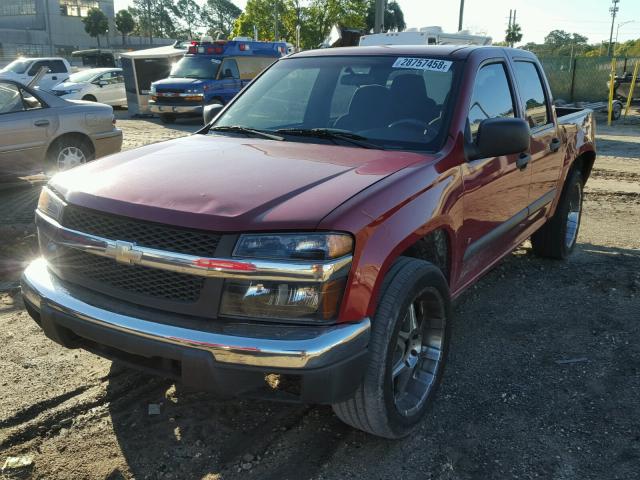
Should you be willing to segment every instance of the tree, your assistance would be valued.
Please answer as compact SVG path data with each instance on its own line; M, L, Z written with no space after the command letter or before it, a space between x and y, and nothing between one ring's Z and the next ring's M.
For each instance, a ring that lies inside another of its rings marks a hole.
M401 31L405 30L406 26L402 9L396 1L393 0L385 4L384 17L384 23L385 31ZM366 26L367 33L374 31L375 25L375 0L370 0L367 11Z
M105 35L108 31L108 20L105 14L99 8L90 8L86 17L82 19L85 31L92 37L97 38L98 47L100 47L100 40L99 35Z
M193 40L193 30L202 24L201 20L202 14L200 6L193 0L178 0L177 5L177 10L180 18L186 25L188 38Z
M521 28L519 24L513 23L508 28L506 31L505 41L510 45L508 46L513 47L516 42L520 42L522 38Z
M133 0L133 6L128 10L133 14L140 29L148 35L150 43L153 43L153 36L162 37L175 37L176 31L176 22L180 16L180 12L173 0Z
M543 44L538 44L530 42L523 46L524 49L534 52L537 56L554 56L589 55L595 48L596 52L598 47L589 45L587 37L576 33L570 33L563 30L552 30L545 38Z
M204 8L204 16L207 27L207 33L215 38L219 34L225 37L229 36L233 30L235 22L243 11L229 0L208 0ZM248 36L253 36L253 32Z
M134 19L130 12L126 10L121 10L116 13L115 19L115 24L116 28L122 35L122 45L124 46L126 43L125 39L127 35L134 31L136 24Z

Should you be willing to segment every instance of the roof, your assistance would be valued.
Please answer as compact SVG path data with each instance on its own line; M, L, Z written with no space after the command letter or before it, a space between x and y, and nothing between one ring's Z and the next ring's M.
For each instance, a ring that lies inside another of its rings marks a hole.
M289 57L341 56L355 56L374 55L379 56L412 55L442 57L450 57L461 60L467 58L471 52L481 49L517 50L515 49L504 49L504 47L490 46L462 45L383 45L379 46L363 46L319 49L306 51L291 55Z
M170 46L165 46L147 49L128 52L124 52L120 55L123 57L132 58L165 58L175 56L182 56L186 53L187 49L182 47L177 48L172 45L168 45Z

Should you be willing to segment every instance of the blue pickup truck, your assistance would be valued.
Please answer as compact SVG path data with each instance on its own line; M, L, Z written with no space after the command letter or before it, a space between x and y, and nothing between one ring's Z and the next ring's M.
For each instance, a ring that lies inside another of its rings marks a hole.
M251 80L274 61L287 53L287 45L283 42L259 42L246 39L237 39L230 41L215 41L192 42L185 56L174 65L168 78L151 83L151 98L149 104L151 112L158 114L164 123L172 123L180 116L201 116L205 105L218 103L224 105L229 101Z

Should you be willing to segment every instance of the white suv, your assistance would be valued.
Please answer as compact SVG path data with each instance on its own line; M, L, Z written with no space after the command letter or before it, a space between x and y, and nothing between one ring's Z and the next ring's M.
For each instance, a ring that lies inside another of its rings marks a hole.
M103 103L113 106L126 106L127 104L123 73L121 68L96 68L78 72L71 75L68 80L55 86L50 90L54 94L68 100L85 100Z

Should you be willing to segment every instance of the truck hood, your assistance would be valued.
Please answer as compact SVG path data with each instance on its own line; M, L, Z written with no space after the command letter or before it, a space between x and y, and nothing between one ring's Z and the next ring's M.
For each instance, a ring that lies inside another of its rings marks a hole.
M314 229L327 214L354 195L392 173L416 163L434 159L422 154L293 142L286 142L215 135L195 135L116 154L57 175L49 183L70 203L119 215L179 226L217 231L277 230L289 229Z
M208 82L206 80L190 78L174 77L171 78L167 78L153 82L153 86L158 87L192 87L198 87Z

